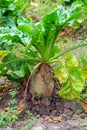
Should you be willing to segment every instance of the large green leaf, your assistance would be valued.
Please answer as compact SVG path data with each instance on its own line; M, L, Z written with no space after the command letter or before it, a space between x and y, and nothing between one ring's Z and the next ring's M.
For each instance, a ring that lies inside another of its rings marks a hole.
M0 30L1 34L0 32L0 40L2 41L6 39L7 40L11 40L17 42L19 42L25 46L26 44L30 42L30 38L29 38L28 34L26 34L22 32L15 27L11 28L7 27L1 27Z
M19 18L17 22L18 24L17 28L23 32L24 33L26 33L30 36L32 36L34 29L35 28L34 25L33 21L30 19L31 20L27 20L21 17L22 18Z

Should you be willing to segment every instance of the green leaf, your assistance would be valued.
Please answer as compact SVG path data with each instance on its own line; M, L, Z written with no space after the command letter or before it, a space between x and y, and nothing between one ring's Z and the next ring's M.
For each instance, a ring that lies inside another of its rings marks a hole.
M2 41L6 39L7 40L11 40L16 42L20 42L21 44L25 46L26 44L30 42L31 39L30 39L28 35L22 32L15 27L11 28L7 27L1 27L0 29L1 33L0 36L0 40L2 40Z
M21 18L18 19L17 24L18 22L18 27L16 27L24 33L26 33L30 36L32 36L34 29L34 25L31 19L29 20L27 20L21 17Z
M80 93L82 91L82 89L84 87L85 84L85 77L84 77L84 72L80 68L77 68L76 67L70 70L70 76L71 76L71 79L72 81L71 82L72 82L72 86L75 87L76 91L78 91ZM76 85L77 87L73 86ZM78 88L78 87L80 87Z
M10 4L8 7L9 10L15 10L16 6L14 4Z
M23 71L19 70L17 71L12 72L19 77L21 78L25 76L24 75Z
M8 69L6 68L5 63L0 61L0 76L3 76L7 73Z
M81 58L82 68L87 71L87 60L86 56L82 56Z
M20 66L20 70L21 72L23 77L26 77L24 76L28 77L29 73L31 69L30 70L30 65L29 64L25 62L26 63L22 64L21 68Z
M14 28L12 27L16 27L14 19L13 19L9 17L6 18L6 23L8 26Z

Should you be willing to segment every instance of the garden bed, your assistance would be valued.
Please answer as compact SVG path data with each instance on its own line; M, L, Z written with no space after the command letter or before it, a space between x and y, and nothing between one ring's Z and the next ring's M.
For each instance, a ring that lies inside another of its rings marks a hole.
M30 128L34 128L36 130L87 130L82 128L87 128L87 115L84 113L82 111L81 105L75 101L70 101L62 99L60 97L59 98L57 93L56 95L56 87L58 86L55 86L55 90L52 95L53 96L48 99L38 99L36 103L35 101L34 103L30 100L26 102L27 108L22 114L20 118L13 124L12 125L10 124L5 128L0 128L0 130L22 130L23 128L23 127L27 126L27 130L33 130ZM3 93L2 91L2 96L5 97L1 100L0 101L0 110L6 110L6 108L8 108L9 101L11 100L11 97L9 93L10 91L14 90L17 92L15 98L17 100L17 104L16 105L20 104L19 103L23 98L23 92L24 88L22 86L21 89L17 89L17 85L20 85L16 83L14 83L14 84L10 81L2 79L0 79L0 87L3 83L4 86L8 84L10 84L10 86L8 91L6 94L6 89ZM28 110L32 113L31 116L27 114L26 115L26 110Z

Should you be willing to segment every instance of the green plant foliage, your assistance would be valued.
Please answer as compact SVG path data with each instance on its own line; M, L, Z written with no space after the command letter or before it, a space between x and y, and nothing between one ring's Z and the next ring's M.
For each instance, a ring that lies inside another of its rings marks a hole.
M17 119L18 121L18 115L15 113L17 113L16 106L15 108L16 101L15 97L16 93L15 91L11 91L10 94L12 97L13 98L9 101L8 108L9 108L7 112L3 111L0 113L0 125L1 127L5 127L9 124L10 126L13 122L14 124Z
M23 12L24 14L25 9L28 7L30 0L3 0L5 1L1 0L0 1L0 23L3 24L3 22L9 24L7 25L14 24L11 18L15 19L16 21L16 18L22 14Z
M38 117L35 117L34 115L34 118L30 111L28 109L26 112L27 116L28 114L28 119L26 120L25 118L24 126L20 129L23 130L34 130L34 128L32 128L32 124L37 122L38 121Z
M31 19L27 20L23 18L19 18L17 21L17 27L14 23L14 26L6 27L1 27L0 30L0 45L1 53L4 53L6 50L5 55L1 58L0 65L1 70L0 71L0 76L6 76L11 79L20 79L24 77L27 77L29 73L33 70L34 66L40 62L44 62L50 64L50 63L54 63L59 61L58 57L62 56L68 52L79 47L87 45L87 43L82 44L69 48L66 50L62 52L60 48L56 43L56 39L63 27L67 26L71 26L75 21L77 19L80 17L79 11L78 11L82 5L82 4L75 3L70 7L65 8L61 5L59 6L49 13L44 16L40 22L34 24ZM78 68L78 64L76 58L68 55L66 64L61 67L60 68L56 70L58 71L56 75L58 75L58 72L61 72L61 70L58 70L62 68L61 81L62 82L63 80L64 86L59 92L62 97L69 99L73 99L79 97L80 92L81 92L85 82L85 78L84 78L82 70ZM71 82L67 82L68 79ZM66 93L65 95L65 91L66 89ZM78 75L82 74L81 75L81 76ZM63 67L63 66L64 66L64 70ZM70 75L70 80L69 78ZM78 89L75 88L77 87Z
M75 3L69 8L67 8L67 9L62 6L59 6L56 8L51 12L44 16L42 20L39 22L35 24L33 23L31 19L29 21L23 18L18 19L17 24L19 25L17 26L15 25L9 28L10 27L1 27L0 30L0 44L1 50L9 50L9 54L0 62L0 66L2 66L2 70L4 66L6 70L5 70L3 74L3 71L1 71L0 75L5 75L9 77L19 77L21 78L25 76L26 74L26 68L28 73L32 68L32 66L39 62L49 62L50 58L51 58L57 55L60 51L60 49L58 45L54 44L58 34L64 26L71 25L80 15L76 13L76 9L77 11L81 6L81 4ZM20 50L15 49L17 48L20 48L20 44L22 46ZM14 51L11 51L12 50Z
M76 29L80 27L81 24L82 26L83 21L87 21L87 0L61 0L61 3L65 5L66 7L68 5L69 6L73 3L75 2L82 3L82 5L80 9L81 10L77 10L80 12L80 19L77 19L73 26L75 30Z
M78 62L75 56L74 56L70 54L64 59L64 60L62 64L60 64L60 68L59 66L55 71L55 77L59 79L59 80L63 85L62 89L59 91L60 96L66 99L71 99L69 100L78 99L76 98L80 99L80 92L81 94L83 87L84 89L85 84L85 80L84 73L80 67Z
M10 108L8 112L4 113L4 111L1 115L0 113L0 126L4 127L8 125L8 124L12 124L13 123L19 118L15 115L13 114L17 111L12 108Z

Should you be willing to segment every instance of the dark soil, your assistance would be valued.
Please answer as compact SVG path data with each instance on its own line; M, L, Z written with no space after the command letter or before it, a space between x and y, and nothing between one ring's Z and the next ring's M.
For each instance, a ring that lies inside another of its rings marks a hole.
M73 115L75 111L79 109L79 105L77 105L75 101L67 101L63 99L59 98L59 97L58 95L53 93L53 94L49 99L47 98L38 99L36 98L34 102L34 104L32 101L28 101L26 102L29 110L35 115L39 115L38 114L41 116L46 115L48 116L53 115L57 115L57 116L62 114L63 113L67 114L67 116L71 116Z
M78 104L74 101L69 101L59 98L58 94L56 94L57 90L56 86L55 89L52 95L53 96L48 99L46 98L44 99L40 97L38 98L36 97L34 102L32 102L32 100L27 101L26 103L27 109L31 111L33 119L34 117L35 119L38 114L37 121L32 122L28 129L29 130L33 130L30 128L34 128L34 130L86 130L87 126L87 115L82 112L80 104ZM23 99L23 96L24 88L20 85L21 86L20 89L17 89L17 84L19 87L19 84L11 82L5 79L5 80L0 78L0 88L3 84L3 86L6 84L10 84L9 87L10 85L9 89L5 90L5 91L0 93L0 94L3 98L0 101L0 110L2 110L4 108L8 107L9 99L10 101L11 97L9 94L9 91L15 90L17 92L16 96L17 104ZM21 130L22 127L28 124L29 124L30 117L23 112L21 117L15 124L7 126L6 128L0 128L0 130ZM83 129L84 128L86 129Z

